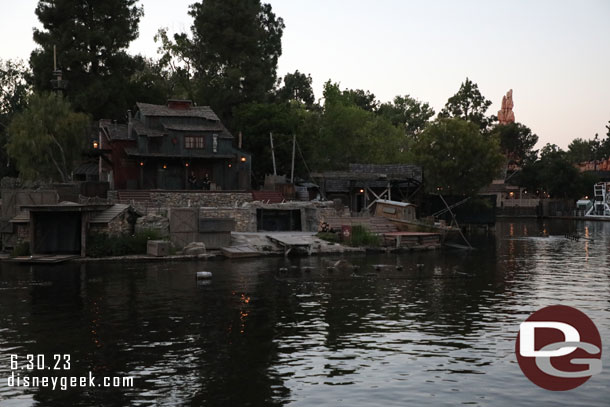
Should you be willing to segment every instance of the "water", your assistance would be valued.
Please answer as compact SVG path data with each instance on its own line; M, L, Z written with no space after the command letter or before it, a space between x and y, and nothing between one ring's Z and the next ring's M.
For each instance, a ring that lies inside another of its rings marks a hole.
M126 263L24 267L2 263L0 267L0 406L182 405L231 406L285 405L296 406L344 405L354 406L457 405L513 406L518 405L608 405L610 319L610 223L566 223L506 222L498 224L496 236L484 236L473 242L480 249L470 253L458 251L348 257L361 269L326 270L339 257L284 258L163 264ZM577 389L566 392L550 392L536 387L522 375L513 352L518 325L534 311L551 303L577 307L594 320L602 336L604 371ZM71 354L71 368L62 374L72 376L134 376L133 388L75 388L64 390L8 387L10 355ZM567 230L587 234L596 241L569 241L562 236ZM196 271L211 271L214 277L208 282L196 282Z

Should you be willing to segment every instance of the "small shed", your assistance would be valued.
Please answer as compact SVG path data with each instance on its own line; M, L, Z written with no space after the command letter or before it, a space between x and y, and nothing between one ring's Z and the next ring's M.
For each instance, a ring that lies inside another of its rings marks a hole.
M416 220L416 205L410 203L388 200L379 199L375 201L376 206L375 209L375 216L389 218L389 219L410 220Z

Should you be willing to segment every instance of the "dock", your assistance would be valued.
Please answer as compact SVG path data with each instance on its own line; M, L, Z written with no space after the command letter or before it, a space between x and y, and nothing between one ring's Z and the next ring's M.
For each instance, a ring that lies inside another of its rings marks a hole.
M441 237L440 233L422 232L389 232L383 234L385 241L388 246L393 246L397 249L401 248L414 249L436 249L441 247Z
M60 263L80 257L79 255L71 255L59 254L55 255L35 254L37 255L25 256L20 256L8 259L6 261L22 263L29 264L55 264Z
M311 239L306 239L303 237L297 235L283 234L267 234L267 238L284 249L284 255L287 257L291 250L299 248L302 248L306 250L308 255L311 255L313 243Z
M255 248L251 246L243 246L236 246L224 247L220 249L223 255L228 258L239 258L258 257L263 254Z

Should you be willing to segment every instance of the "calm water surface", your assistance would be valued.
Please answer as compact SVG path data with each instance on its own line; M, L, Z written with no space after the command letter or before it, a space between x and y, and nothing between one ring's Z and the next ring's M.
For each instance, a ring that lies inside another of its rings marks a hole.
M610 223L531 222L499 222L495 236L482 236L474 241L477 252L433 252L399 255L352 256L347 259L361 268L329 272L326 267L339 257L250 260L160 264L127 263L22 267L2 263L0 267L0 406L186 405L219 406L266 405L327 406L484 405L491 406L536 405L577 406L607 406L610 398ZM553 303L577 307L595 321L604 341L603 372L575 390L560 393L541 390L522 375L513 352L518 326L531 312ZM71 354L72 365L65 375L134 376L134 387L116 389L80 388L61 391L44 388L16 388L6 385L10 372L9 355L44 354L49 358L58 353ZM568 230L590 235L595 241L570 241L561 236ZM211 271L214 277L205 285L196 283L196 271Z

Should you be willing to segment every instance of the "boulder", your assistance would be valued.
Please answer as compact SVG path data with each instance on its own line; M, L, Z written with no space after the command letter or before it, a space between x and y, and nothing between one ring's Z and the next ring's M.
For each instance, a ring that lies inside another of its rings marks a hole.
M186 255L196 255L205 254L206 252L206 247L204 243L200 242L191 242L183 248L183 253Z

